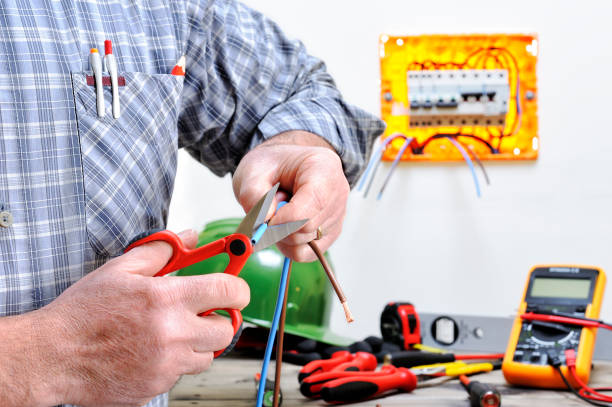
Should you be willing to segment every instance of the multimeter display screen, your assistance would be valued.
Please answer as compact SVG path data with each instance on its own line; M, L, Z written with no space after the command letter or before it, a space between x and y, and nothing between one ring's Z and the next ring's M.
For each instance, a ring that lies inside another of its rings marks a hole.
M590 279L568 278L534 278L531 289L530 296L533 297L560 298L583 299L589 298L591 281Z

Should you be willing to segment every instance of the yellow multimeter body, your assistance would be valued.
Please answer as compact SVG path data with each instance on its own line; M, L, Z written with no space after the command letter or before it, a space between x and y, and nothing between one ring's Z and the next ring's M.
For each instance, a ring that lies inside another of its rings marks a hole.
M504 376L508 383L522 386L546 388L567 388L559 374L549 363L548 357L552 352L559 356L562 362L561 370L576 387L565 365L565 349L574 349L576 353L576 370L578 377L587 384L589 379L597 329L551 322L522 320L520 315L526 312L552 313L556 312L581 317L598 319L602 302L606 279L605 273L597 267L560 265L548 265L531 268L517 315L513 325L502 366Z

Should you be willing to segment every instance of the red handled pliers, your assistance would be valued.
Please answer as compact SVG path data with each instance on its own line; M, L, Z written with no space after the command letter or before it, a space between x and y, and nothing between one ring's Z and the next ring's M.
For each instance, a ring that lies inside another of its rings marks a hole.
M230 260L224 272L236 276L240 273L246 262L252 253L272 245L300 229L308 220L302 220L267 227L266 218L280 184L276 184L271 190L267 192L247 214L234 233L195 249L187 249L176 234L168 230L164 230L149 234L145 237L139 236L126 248L126 252L138 246L155 241L163 241L169 244L173 250L170 260L154 277L159 277L225 252ZM230 315L235 336L242 324L242 316L239 310L233 309L222 309ZM206 316L218 309L212 309L198 315ZM221 355L225 350L224 349L214 352L215 357Z

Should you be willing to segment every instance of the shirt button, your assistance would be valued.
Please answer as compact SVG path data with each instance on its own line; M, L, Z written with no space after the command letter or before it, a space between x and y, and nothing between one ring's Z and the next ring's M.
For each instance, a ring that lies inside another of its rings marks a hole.
M0 227L9 227L11 226L13 222L13 218L11 213L7 211L3 211L1 212L0 213Z

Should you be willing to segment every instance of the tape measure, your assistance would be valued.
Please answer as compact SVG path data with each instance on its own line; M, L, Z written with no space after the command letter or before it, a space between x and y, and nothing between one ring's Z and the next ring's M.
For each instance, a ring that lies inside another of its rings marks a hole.
M381 333L384 341L394 343L400 346L404 349L411 349L413 345L421 343L421 338L420 321L417 313L414 307L411 303L403 303L393 302L386 305L381 315L380 324Z
M530 320L521 316L525 313L549 315L562 315L572 318L598 318L602 302L606 279L605 273L600 268L581 266L536 266L530 271L519 308L518 314L514 322L502 366L503 373L507 381L512 384L532 387L555 388L567 388L560 377L550 364L551 355L561 358L561 362L565 365L564 350L573 349L576 353L576 373L587 384L589 378L597 328L540 320ZM561 366L563 373L567 375L567 367Z

